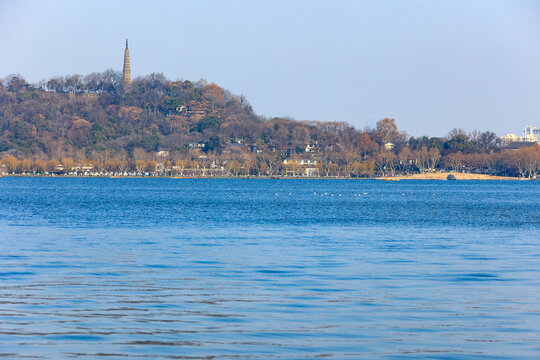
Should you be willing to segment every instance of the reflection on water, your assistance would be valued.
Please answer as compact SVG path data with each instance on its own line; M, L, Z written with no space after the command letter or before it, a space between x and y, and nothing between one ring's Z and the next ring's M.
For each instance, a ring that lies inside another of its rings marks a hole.
M197 359L426 358L449 359L537 359L540 351L540 249L538 242L540 226L540 193L535 182L411 182L388 183L372 181L290 181L67 179L27 179L1 178L0 187L0 295L0 358Z

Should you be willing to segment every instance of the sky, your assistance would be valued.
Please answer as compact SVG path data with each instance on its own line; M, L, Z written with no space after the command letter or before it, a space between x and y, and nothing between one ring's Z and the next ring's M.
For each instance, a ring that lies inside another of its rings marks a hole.
M346 121L358 128L374 127L378 120L388 117L396 119L398 128L414 136L444 136L452 129L495 131L499 136L510 132L521 134L526 124L540 126L540 2L519 0L375 0L371 1L353 0L292 0L106 1L0 0L0 78L16 72L32 83L58 75L87 74L112 68L121 72L125 38L129 38L132 77L161 72L170 79L200 80L206 79L248 99L257 113L267 117L288 116L297 120Z

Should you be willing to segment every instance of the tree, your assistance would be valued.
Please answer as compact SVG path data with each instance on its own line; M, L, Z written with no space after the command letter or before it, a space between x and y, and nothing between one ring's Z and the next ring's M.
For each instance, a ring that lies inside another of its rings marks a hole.
M25 89L29 85L26 81L21 75L17 74L12 74L7 76L5 80L7 87L8 91L17 93Z
M430 170L434 171L441 157L439 150L436 148L431 148L429 151L428 155L429 161L429 166Z
M516 167L521 177L535 178L540 170L540 145L536 144L534 146L521 148L513 152L513 160Z
M415 165L417 166L420 173L425 173L426 169L428 168L429 164L430 157L429 152L425 146L422 147L422 148L418 150L413 152L412 155L414 159Z
M46 168L46 162L42 160L35 160L32 165L32 169L34 172L39 174L44 172Z
M10 173L15 173L15 172L19 166L20 162L16 157L9 155L7 156L6 156L2 159L2 163L6 168L9 174Z
M218 86L214 83L211 83L203 88L203 98L209 101L210 101L212 111L216 110L215 109L215 105L218 104L218 105L222 105L224 100L223 93L223 89Z
M203 151L207 153L211 151L219 151L221 147L220 144L220 140L218 136L211 136L207 142L205 142L205 146L203 149Z
M257 163L257 172L258 176L264 175L268 175L269 169L268 163L267 162L263 160L259 160Z
M64 172L69 172L74 168L75 164L75 162L70 158L63 158L61 162L64 169Z
M249 153L243 153L242 156L243 165L246 170L246 175L250 175L253 168L255 168L256 164L256 161L253 155Z
M105 168L107 171L115 173L120 171L121 167L121 160L117 159L119 158L114 158L105 162Z
M59 161L55 159L52 159L48 161L46 165L46 169L48 172L52 172L56 170L60 165L60 163Z
M467 153L473 151L475 146L475 142L461 129L454 128L453 130L449 132L448 136L448 140L444 144L444 148L449 152L454 152L459 151L463 153Z
M455 152L448 155L444 158L444 162L446 166L451 168L455 172L459 172L463 165L464 159L463 154L460 152Z
M158 162L154 160L151 160L147 162L147 165L146 170L150 173L152 174L156 172L158 166Z
M378 173L385 177L389 172L391 176L395 176L395 171L397 156L390 151L384 150L377 154L374 158L374 164L376 169Z
M184 169L189 165L189 161L182 159L175 161L175 165L180 171L180 175L183 176L184 174Z
M397 157L398 165L401 170L404 174L409 172L410 164L412 160L412 153L409 147L404 147L399 153Z
M376 124L376 132L379 143L382 144L393 141L396 139L399 133L398 132L397 126L395 123L395 119L385 118L386 119L379 120Z
M377 146L372 141L370 135L366 132L362 132L359 139L357 147L358 147L359 152L362 156L363 157L374 152Z
M198 163L198 167L202 169L202 176L206 176L206 170L209 165L209 160L207 156L203 155L200 155L197 160Z
M232 161L227 162L227 168L234 176L238 176L241 166L239 162L235 160L230 160Z
M23 173L27 173L32 171L32 161L29 159L23 159L19 164L19 168L22 174Z
M488 152L489 152L495 149L497 145L497 135L493 132L488 131L481 133L476 141L479 151Z
M137 173L141 173L147 168L147 164L146 161L142 160L135 160L135 170Z

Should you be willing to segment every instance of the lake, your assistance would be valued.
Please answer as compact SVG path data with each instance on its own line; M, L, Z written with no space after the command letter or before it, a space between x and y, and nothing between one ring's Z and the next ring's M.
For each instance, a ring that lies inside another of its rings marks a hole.
M536 359L540 358L540 181L452 181L302 180L31 178L0 177L0 357L12 359L318 359Z

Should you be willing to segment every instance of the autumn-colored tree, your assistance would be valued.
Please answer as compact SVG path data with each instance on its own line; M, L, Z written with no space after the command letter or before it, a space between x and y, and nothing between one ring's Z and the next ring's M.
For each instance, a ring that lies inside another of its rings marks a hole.
M69 172L75 167L75 163L73 159L69 158L63 158L61 161L63 167L65 172Z
M155 173L157 169L158 165L158 162L154 160L151 160L147 162L146 170L150 173Z
M46 169L47 165L45 161L43 160L34 160L32 164L32 170L37 173L43 173Z
M46 169L48 172L52 172L56 170L60 165L60 162L56 159L52 159L48 161L46 165Z
M32 161L29 159L22 159L24 160L20 161L19 167L19 171L25 173L31 172L32 170Z
M98 159L91 161L93 168L98 172L103 172L105 169L105 162Z
M464 159L464 155L460 152L456 152L450 154L445 157L444 161L444 165L451 168L455 172L459 172L463 165Z
M394 176L397 163L397 156L390 151L386 150L377 154L374 158L374 164L376 169L378 173L382 175L383 177L389 175Z
M180 175L183 176L184 174L184 170L189 166L189 162L188 160L180 159L176 161L175 162L175 166L178 167L180 171Z
M433 171L434 171L441 157L440 153L438 149L433 147L433 148L430 149L428 153L429 161L429 168Z
M534 146L521 148L513 152L511 156L514 165L521 177L535 178L540 170L540 145L536 144Z
M214 83L212 83L204 87L203 92L203 97L211 103L211 108L213 112L215 110L215 106L216 104L220 105L223 103L224 99L223 89Z
M356 161L351 164L350 165L350 170L351 174L358 176L360 175L363 169L363 163L359 161Z
M232 173L234 176L238 176L241 166L241 165L238 161L234 160L232 160L226 163L228 171Z
M246 175L250 175L253 168L255 168L256 164L256 160L252 153L245 153L243 154L242 155L242 159L243 167L244 167L246 171Z
M135 160L134 166L135 164L135 170L137 173L141 173L147 168L147 164L146 161L142 160Z
M298 176L300 171L301 167L297 159L292 159L286 163L285 166L287 173L293 174L291 175L293 176Z
M2 158L2 163L6 168L8 172L12 174L16 171L19 166L20 162L16 157L9 155Z
M329 163L324 164L324 170L326 177L333 176L337 176L338 172L338 168L337 164L331 162Z
M380 120L376 123L376 129L375 133L378 140L380 144L382 144L395 141L399 134L397 126L394 119L388 118Z
M422 148L411 153L414 160L414 162L418 169L420 173L425 173L429 166L429 162L430 158L429 152L427 149L427 147L423 146Z
M529 178L536 178L540 170L540 146L537 142L534 146L527 148L525 152L526 164L528 174Z
M411 165L413 158L412 153L409 147L406 147L402 148L397 157L398 167L401 171L403 173L408 174L410 170Z
M117 158L113 158L105 162L105 169L110 172L116 172L120 171L121 165L121 160Z
M257 162L257 175L260 176L264 176L268 175L269 167L267 162L263 160L261 160Z

